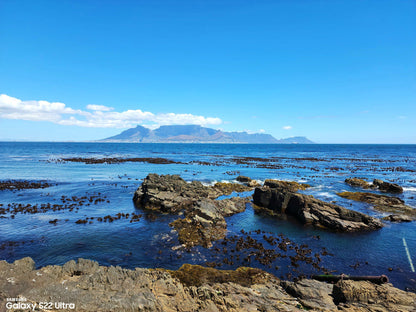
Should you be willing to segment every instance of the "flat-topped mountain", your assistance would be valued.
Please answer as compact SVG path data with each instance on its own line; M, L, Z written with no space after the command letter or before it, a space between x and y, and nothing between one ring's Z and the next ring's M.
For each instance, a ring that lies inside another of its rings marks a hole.
M149 143L261 143L265 144L288 143L308 144L313 142L304 137L296 137L278 140L269 134L264 134L260 133L250 134L246 132L226 132L196 125L177 125L161 126L153 131L140 125L138 126L124 131L117 135L105 139L99 140L102 142L126 142Z

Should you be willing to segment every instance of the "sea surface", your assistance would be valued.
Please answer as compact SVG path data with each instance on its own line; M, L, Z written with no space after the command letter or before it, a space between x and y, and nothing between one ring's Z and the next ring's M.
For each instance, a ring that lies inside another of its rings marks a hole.
M54 264L62 264L72 259L85 258L96 260L102 265L117 265L127 268L141 267L177 269L184 263L203 264L222 261L224 244L220 241L211 248L195 247L188 250L180 246L176 233L168 224L179 217L147 212L134 207L132 199L134 193L148 173L177 174L187 181L197 180L209 185L222 181L234 182L238 175L248 176L261 182L268 178L309 183L312 187L302 192L330 202L380 218L385 215L374 210L371 205L342 198L335 194L341 191L361 191L344 183L345 178L358 177L371 181L376 178L400 184L406 191L398 196L408 205L416 208L416 145L320 145L182 144L92 143L0 142L0 180L45 181L52 185L46 189L0 190L0 208L10 205L60 205L68 209L35 213L5 214L0 216L0 258L10 262L26 256L32 257L38 267ZM263 242L264 233L253 231L260 230L276 236L281 234L295 244L308 246L313 254L321 252L324 246L330 255L323 255L321 264L334 274L369 275L386 274L396 287L416 291L416 273L412 272L411 261L416 262L416 223L387 223L379 231L360 233L337 233L301 225L295 221L256 214L249 203L245 212L226 218L228 229L227 237L247 237L249 231L251 237ZM242 266L255 266L284 278L291 269L287 258L277 258L270 267L254 261L247 263L242 256L239 260L235 258L232 264L225 262L218 268L232 269ZM137 157L164 158L177 162L172 164L153 164L138 162L87 164L79 162L65 162L60 159L73 157L92 158L132 158ZM139 222L132 222L122 218L113 222L98 222L97 218L118 213L143 214ZM320 273L306 263L299 268L307 275ZM91 223L77 224L76 220L94 217ZM93 200L80 205L78 199L85 196ZM408 246L409 257L406 252L404 240Z

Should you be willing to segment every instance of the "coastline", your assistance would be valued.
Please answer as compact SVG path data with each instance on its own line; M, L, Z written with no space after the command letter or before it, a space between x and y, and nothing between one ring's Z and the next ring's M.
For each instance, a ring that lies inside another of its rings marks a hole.
M0 311L15 311L33 307L40 311L169 311L335 311L415 311L416 294L397 289L391 284L376 284L366 281L341 280L333 284L310 279L303 279L295 282L280 280L271 274L258 269L240 267L233 271L220 270L185 264L178 270L136 268L132 270L111 266L100 266L97 262L84 259L72 260L61 266L53 265L35 269L35 263L31 258L27 257L11 263L0 261Z

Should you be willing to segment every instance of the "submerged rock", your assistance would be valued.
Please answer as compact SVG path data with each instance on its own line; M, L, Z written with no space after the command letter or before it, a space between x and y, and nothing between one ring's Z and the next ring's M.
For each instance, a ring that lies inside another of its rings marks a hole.
M391 221L397 222L399 218L398 219L397 215L403 216L407 216L414 220L416 217L416 209L409 206L405 205L404 201L396 197L377 194L364 192L342 192L337 194L338 196L349 199L357 201L365 202L373 205L374 209L381 212L385 212L392 213L397 216L392 216ZM403 220L407 218L401 217Z
M379 220L365 214L347 209L343 207L316 199L313 196L295 193L296 187L280 183L268 184L262 188L256 188L253 198L254 204L263 207L280 214L285 214L293 216L304 224L311 224L316 226L338 231L349 232L367 230L373 230L381 228L382 224Z
M10 263L0 260L0 305L4 308L7 298L26 297L27 303L58 302L67 304L65 311L87 312L92 311L154 311L158 312L171 311L183 312L188 311L285 311L289 312L309 310L314 311L337 311L415 311L416 294L394 288L391 284L377 285L368 282L340 281L334 285L312 280L301 280L297 282L281 281L272 275L259 269L241 267L235 270L221 270L186 264L176 271L161 269L153 269L137 268L133 270L110 266L101 266L95 261L80 259L76 262L72 260L61 266L47 266L36 270L32 259L26 258Z

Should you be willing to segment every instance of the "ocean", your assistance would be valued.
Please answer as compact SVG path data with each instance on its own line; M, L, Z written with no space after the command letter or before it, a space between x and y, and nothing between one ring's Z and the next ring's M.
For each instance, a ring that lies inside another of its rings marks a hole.
M0 214L0 258L9 262L28 256L34 259L37 267L64 263L72 259L86 258L98 261L102 265L116 265L127 268L142 267L176 269L185 263L206 265L213 262L220 263L219 269L234 269L240 266L258 267L284 278L290 273L300 272L308 275L319 273L316 268L304 263L294 271L290 264L290 257L275 258L271 267L254 260L248 263L243 250L240 258L235 256L232 261L225 261L225 242L217 241L212 248L195 247L190 249L181 248L176 233L169 225L177 216L146 212L135 207L132 200L134 192L149 173L177 174L187 181L196 180L210 186L217 182L234 182L238 175L248 176L262 183L266 178L309 183L311 187L301 192L333 203L380 218L385 215L376 211L369 204L352 201L335 195L341 191L362 191L344 183L345 178L358 177L371 181L376 178L400 184L405 191L398 195L408 205L416 208L416 145L354 145L216 144L62 143L36 142L0 142L0 181L17 180L33 182L47 182L50 187L18 190L0 190L0 208L15 208L15 212ZM311 255L322 253L321 265L334 274L369 275L386 274L395 287L416 291L416 273L412 271L412 262L416 262L416 223L386 223L381 230L361 233L337 233L299 224L294 220L256 214L249 203L245 211L227 218L227 238L252 237L268 247L264 235L284 236L290 240L290 244L310 248ZM61 161L62 158L165 158L175 162L166 164L135 162L87 164L82 162ZM119 213L143 215L137 223L127 218L121 218L112 222L97 222L98 218ZM39 207L38 213L23 213L16 210L27 205ZM92 222L75 223L88 218Z

